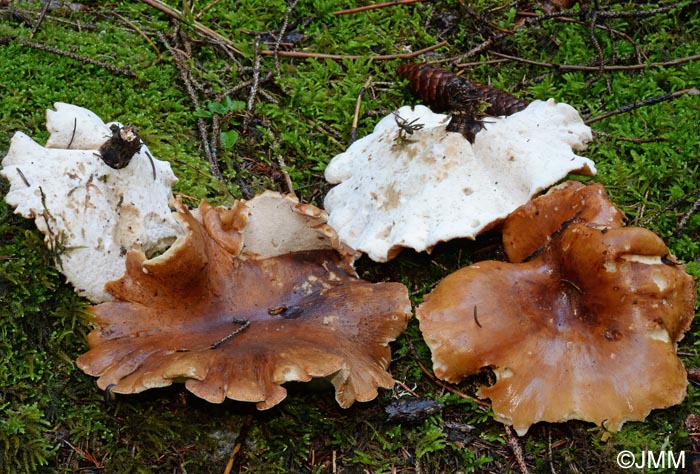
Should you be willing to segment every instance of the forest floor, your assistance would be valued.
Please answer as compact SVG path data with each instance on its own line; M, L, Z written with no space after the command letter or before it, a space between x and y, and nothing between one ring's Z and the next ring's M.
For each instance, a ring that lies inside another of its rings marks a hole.
M352 138L368 135L380 118L403 105L419 103L395 72L400 63L427 61L529 100L552 98L573 105L594 130L594 139L584 154L595 161L599 175L579 180L602 182L630 225L644 226L658 234L691 275L700 277L700 96L700 3L696 0L649 2L588 1L545 12L550 3L475 1L399 1L365 10L348 0L257 0L186 2L0 1L0 156L4 156L16 130L45 143L45 111L60 101L87 107L105 120L134 124L154 155L169 162L179 179L174 191L196 202L201 198L222 206L269 189L288 192L287 175L301 200L321 206L329 187L322 174L331 158L346 149ZM253 405L229 400L216 406L199 399L179 384L107 401L93 379L77 368L74 360L87 350L86 336L92 327L87 301L77 296L61 275L33 223L18 216L2 201L0 205L0 473L226 473L230 472L389 473L525 472L562 473L622 472L615 459L620 451L684 453L687 473L700 457L700 433L687 424L690 415L700 414L700 388L692 378L683 404L651 413L644 422L629 422L616 434L587 422L538 423L520 438L493 418L493 413L473 398L481 380L472 377L457 386L438 382L431 373L431 356L414 319L392 346L391 373L400 384L371 401L340 409L330 390L309 390L305 384L290 384L288 398L272 409L258 412ZM450 272L481 259L505 259L498 229L471 241L460 240L438 245L430 255L405 251L386 265L363 258L357 262L358 275L371 281L400 281L408 287L414 305ZM387 420L386 406L416 396L440 402L443 407L410 423ZM687 369L700 368L700 328L696 320L677 349ZM667 468L631 469L635 472L672 472ZM8 193L9 183L0 179L0 197Z

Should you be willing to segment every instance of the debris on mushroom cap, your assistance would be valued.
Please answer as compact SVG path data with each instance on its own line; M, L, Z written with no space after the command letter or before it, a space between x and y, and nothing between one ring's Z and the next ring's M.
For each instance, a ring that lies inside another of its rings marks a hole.
M575 221L565 220L556 232L542 238L544 246L525 263L479 262L447 276L425 299L416 312L424 337L432 352L434 373L440 378L454 383L489 366L497 378L493 385L480 387L478 396L490 398L496 418L524 434L532 424L542 421L559 422L574 419L587 420L617 432L624 422L643 420L653 408L663 408L680 403L686 395L687 375L676 353L676 345L690 326L694 314L695 282L673 258L661 239L647 229L619 226L617 217L603 219L609 226L588 225L582 217L589 212L588 203L599 210L600 187L590 186L573 193L569 185L537 199L541 202L516 211L517 228L508 218L504 226L514 233L524 233L548 226L546 220L553 216L536 210L575 207L582 193L599 198L586 200ZM593 224L609 211L592 212Z
M574 154L571 149L582 150L591 138L591 132L573 108L550 99L546 102L535 101L524 110L507 117L485 118L485 129L478 133L473 146L460 134L445 131L449 117L433 113L424 106L403 107L377 124L372 134L357 141L346 151L332 159L325 172L326 180L336 185L327 195L324 204L330 215L329 223L338 233L342 242L354 249L364 252L375 261L388 261L405 247L420 251L429 250L439 242L461 237L472 238L494 226L537 193L557 182L571 172L590 175L596 172L592 161Z
M281 385L289 381L307 381L315 377L330 379L336 390L336 399L342 407L376 398L378 387L390 388L394 382L387 370L390 359L389 343L406 327L411 309L406 287L398 283L366 283L347 271L349 257L341 255L328 245L335 237L324 228L325 213L283 196L268 193L230 209L215 209L202 202L199 221L181 204L177 204L178 218L187 232L163 254L149 261L138 250L128 253L126 274L119 280L106 285L115 300L92 307L98 327L87 337L91 349L77 360L78 366L90 375L98 376L98 387L117 393L134 393L184 380L188 390L211 402L221 402L226 398L257 403L259 409L270 408L285 398L287 392ZM303 243L302 250L281 254L276 251L292 241L281 226L272 234L264 234L255 220L268 217L271 209L277 214L277 224L301 218L307 227L291 226L301 243L319 241L315 249ZM248 252L247 237L277 241L252 243ZM273 256L266 255L271 247Z
M45 242L55 254L57 266L78 293L96 302L104 301L110 297L104 290L105 282L118 278L125 272L125 253L132 248L151 253L163 250L183 232L169 210L168 201L172 197L171 186L177 181L168 163L157 160L150 161L144 145L125 169L115 170L106 165L97 153L97 149L112 135L110 130L93 112L68 104L56 103L56 111L47 111L47 127L51 133L46 149L21 132L14 134L9 152L2 162L0 174L10 181L10 190L5 198L7 203L16 207L15 213L35 220L36 225L45 236Z

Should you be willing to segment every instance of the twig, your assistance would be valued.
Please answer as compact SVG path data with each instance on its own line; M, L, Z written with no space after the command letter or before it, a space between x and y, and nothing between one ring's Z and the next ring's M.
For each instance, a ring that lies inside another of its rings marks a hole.
M691 88L678 91L647 99L643 101L626 105L617 109L585 120L584 123L588 125L597 121L608 118L612 116L628 112L635 109L656 104L665 101L674 99L687 94L690 95L700 95L700 90L692 86Z
M414 397L419 398L420 398L418 394L404 383L400 381L396 380L395 379L396 384L398 384L400 386L407 392Z
M470 16L471 16L477 21L484 24L490 28L506 35L510 35L514 34L514 31L507 29L501 27L487 20L481 15L479 14L468 5L463 2L460 2L461 6L465 9Z
M663 137L647 138L648 139L640 138L629 138L610 134L597 130L593 130L594 137L604 137L609 139L614 140L622 141L636 144L653 143L663 142L667 140Z
M668 204L654 214L650 217L641 222L636 224L641 227L647 227L651 222L655 221L658 217L666 212L670 209L677 207L680 203L684 201L690 197L700 193L700 189L696 189L689 192L677 199Z
M184 58L182 56L182 52L171 46L163 33L158 33L159 40L161 41L171 54L175 62L177 68L186 90L196 110L201 108L201 107L195 91L193 85L191 74L185 64ZM223 178L217 162L212 154L209 144L207 129L206 125L202 117L197 117L197 124L205 154L209 163L211 172L214 177L221 182L223 182Z
M508 425L504 425L508 440L508 444L512 451L520 468L522 474L529 474L528 468L524 458L523 451L517 436L513 435L511 428Z
M251 85L250 92L246 106L247 116L244 125L244 129L247 129L247 123L249 119L253 115L256 95L259 86L260 74L260 37L256 35L254 44L255 54L254 60L252 84Z
M278 156L278 162L281 171L284 177L285 181L288 191L288 193L296 197L293 184L291 178L289 174L286 170L286 164L283 159L282 156Z
M211 127L210 148L212 159L218 164L217 156L218 152L218 148L220 141L220 122L218 114L214 114L211 118Z
M91 64L105 69L110 72L133 78L137 77L135 73L127 66L122 68L114 66L105 62L96 60L88 57L82 56L72 52L63 50L50 46L19 38L14 39L20 44L36 49L45 51L79 61L85 64Z
M552 444L551 427L547 427L548 439L548 453L549 463L551 474L557 474L554 467L553 452Z
M235 460L237 455L240 451L251 428L254 420L254 418L252 415L248 415L244 421L243 425L240 427L238 436L234 442L234 446L226 466L224 470L223 474L230 474L233 468Z
M564 71L573 71L596 72L600 71L600 67L596 66L591 66L571 65L550 63L530 60L493 51L488 53L499 57L522 63ZM693 61L700 60L700 55L687 56L689 57L679 58L665 62L645 64L627 65L619 65L604 66L602 71L621 71L640 70L658 67L664 67L673 66ZM459 63L457 66L461 66Z
M66 149L70 149L70 148L72 144L73 143L77 128L77 117L74 117L74 123L72 132L71 137L67 146L66 145Z
M479 321L478 318L477 309L477 305L474 305L473 312L473 317L474 321L479 328L481 328L483 327Z
M38 18L36 23L32 31L29 36L30 39L33 39L35 35L38 31L51 5L52 0L44 0L44 4Z
M606 18L630 18L628 17L641 18L668 12L678 7L679 3L673 3L666 6L648 10L638 9L631 11L618 11L620 12L602 11L598 12L598 16ZM688 6L700 3L700 1L696 0L689 3ZM584 10L579 15L583 14ZM569 12L570 15L573 12Z
M281 42L281 41L285 34L288 26L289 18L290 14L297 4L299 0L294 0L289 6L285 13L282 26L276 39L273 51L278 52ZM281 77L281 70L279 62L279 55L275 54L274 56L277 75Z
M674 237L679 237L680 233L687 223L689 219L697 210L700 205L700 198L698 198L691 206L689 210L685 213L673 234Z
M20 177L27 187L31 187L31 186L27 179L19 167L16 168L16 169Z
M367 59L375 61L381 61L397 59L413 59L423 54L447 45L447 40L411 53L406 53L386 55L377 55L373 56L359 55L345 55L321 53L293 51L283 51L261 50L260 54L269 56L276 54L283 57L302 58L328 59L339 60Z
M491 407L489 403L468 395L439 380L427 369L418 356L417 352L416 352L412 342L407 336L406 338L407 344L417 364L421 370L429 379L434 384L464 399L472 401L478 405L485 408Z
M359 118L360 109L362 98L365 93L372 79L370 75L361 88L358 94L356 101L353 119L350 134L350 140L349 144L352 144L356 139L356 135Z
M198 31L216 42L220 43L230 50L238 54L244 54L236 48L231 40L211 29L203 25L196 20L192 20L191 23L194 28ZM170 7L159 0L140 0L173 18L183 22L183 14L179 11Z
M603 72L604 61L604 57L602 49L595 35L596 22L599 12L595 9L590 16L589 35L591 41L595 49L598 63L598 70L595 76L589 79L586 84L586 88L590 87L590 85L598 80L602 76Z
M377 9L399 5L423 2L425 0L397 0L395 1L387 2L383 3L370 5L343 10L335 11L332 14L337 16L341 15L357 13L359 12Z
M250 321L246 319L238 319L240 318L232 318L232 322L241 326L232 331L228 334L222 338L213 343L208 347L211 349L216 349L224 344L234 337L242 332L250 325Z
M568 10L548 13L534 17L526 12L518 12L524 16L531 16L524 21L520 28L531 26L544 22L545 20L557 18L566 21L576 21L575 18L584 19L592 14L590 9L583 9L579 10ZM678 7L678 4L674 4L659 8L647 10L637 10L629 12L614 12L596 11L596 16L604 18L636 17L640 18L666 12ZM460 58L464 59L472 57L482 52L497 42L510 35L507 33L499 33L489 38L466 53ZM693 0L689 5L700 3L700 0ZM599 71L599 68L593 68L589 70Z
M220 0L215 0L210 3L202 8L199 12L199 13L194 16L195 19L199 19L203 13L204 13L222 1Z
M122 16L115 11L110 12L133 29L150 45L157 55L157 59L146 67L160 63L161 59L161 54L158 48L155 44L136 24L132 22L128 19Z

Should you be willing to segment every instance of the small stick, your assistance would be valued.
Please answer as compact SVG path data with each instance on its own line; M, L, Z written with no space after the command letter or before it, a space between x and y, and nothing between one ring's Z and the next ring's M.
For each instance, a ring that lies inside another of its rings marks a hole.
M700 192L700 188L687 193L679 198L673 201L657 212L650 217L640 223L636 224L641 227L645 227L655 220L661 215L666 212L670 209L675 208L679 204L688 198L697 194Z
M477 315L477 307L478 306L474 305L473 313L473 317L475 322L479 328L482 328L482 326L479 321Z
M227 335L215 342L208 347L211 349L216 349L227 342L232 338L246 329L250 324L250 320L244 319L232 318L232 322L236 324L240 324L241 326Z
M588 80L585 87L587 88L601 77L603 73L604 60L604 56L600 45L595 35L596 21L599 12L596 10L594 10L591 15L590 21L589 32L589 36L592 43L596 52L598 63L598 71L595 76Z
M641 139L630 138L612 135L607 133L596 130L593 130L594 138L599 136L615 140L633 143L635 144L654 143L663 142L667 140L661 137L645 139Z
M288 193L296 197L294 189L293 183L289 174L284 168L287 166L282 157L283 156L278 156L278 162L282 173L285 179L285 181L288 191Z
M472 16L475 20L484 24L490 28L500 32L507 35L513 35L514 31L503 28L487 20L481 15L480 15L469 6L461 2L462 6L470 16Z
M399 5L415 3L421 2L424 0L397 0L395 1L382 3L378 4L370 5L343 10L335 11L332 14L337 16L342 15L377 9Z
M30 184L25 176L19 167L17 168L16 168L19 175L27 187L30 187Z
M434 384L464 399L472 401L478 405L485 408L490 407L490 404L479 399L466 394L437 379L425 366L420 359L417 354L410 339L406 337L407 344L417 364L421 370L429 379Z
M692 205L691 207L682 218L676 229L672 235L677 238L680 234L681 230L684 228L692 214L694 214L700 206L700 198L698 198Z
M298 0L294 0L289 6L285 13L282 26L276 39L273 51L278 52L283 37L286 32L287 26L288 28L289 17L292 11L298 3ZM279 61L279 55L275 54L274 58L277 75L281 77L281 71Z
M74 124L71 137L67 146L66 149L70 149L71 146L75 136L77 128L77 117L74 117Z
M152 156L148 150L144 150L146 155L149 159L152 169L153 176L154 182L156 179L156 170L153 157Z
M580 287L570 280L562 278L561 281L568 284L578 291L581 294L583 294L583 292Z
M234 442L234 447L228 461L223 474L230 474L233 468L236 456L240 451L244 444L246 438L253 424L254 419L252 415L248 415L239 430L239 434Z
M548 437L548 456L549 460L550 470L552 474L557 474L554 467L552 439L551 432L551 427L547 427Z
M211 29L203 25L197 21L192 21L191 24L197 31L224 45L228 49L238 54L244 54L236 48L231 40ZM181 21L183 20L183 14L179 11L170 7L159 0L141 0L142 2L147 4L171 17Z
M35 35L38 31L50 7L52 0L44 0L44 4L38 18L36 23L32 31L29 36L30 39L33 39Z
M361 55L345 55L321 53L290 51L281 51L263 50L259 53L266 56L277 54L282 57L303 58L328 59L339 60L367 59L375 61L381 61L397 59L413 59L423 54L447 45L447 41L442 41L436 44L411 53L406 53L386 55L367 56Z
M186 90L191 99L195 109L201 109L193 83L190 71L186 66L182 57L183 53L169 44L165 35L159 32L158 36L160 40L172 55L181 78L185 85ZM197 124L204 151L210 166L210 170L213 176L219 181L223 183L223 178L217 162L212 155L211 148L210 149L206 124L202 117L197 117Z
M91 64L105 69L113 73L123 75L127 77L135 78L137 76L128 66L123 68L117 67L102 61L100 61L74 53L69 51L65 51L60 49L20 38L16 38L15 41L25 46L70 58L81 62L85 64Z
M146 42L150 45L157 55L157 59L147 66L154 65L160 63L161 59L161 54L158 48L152 40L135 24L126 18L120 15L113 10L111 13L132 28L144 38Z
M255 54L254 59L253 74L252 85L251 83L250 94L246 105L246 109L249 117L253 114L255 102L255 99L259 85L260 75L260 37L256 35L254 44ZM247 124L244 124L244 128L247 128Z
M214 0L209 4L203 7L199 12L199 13L194 16L194 17L197 21L201 16L204 13L222 1L220 0Z
M508 440L508 444L512 451L515 456L517 462L522 474L529 474L529 469L528 471L527 465L524 459L522 448L517 437L513 434L511 429L508 425L504 425Z
M571 65L550 63L530 60L493 51L488 53L498 57L507 59L522 63L564 71L574 71L597 72L602 69L598 66L591 66ZM679 58L665 62L645 64L626 65L619 65L603 66L602 71L627 71L648 69L656 67L664 67L673 66L693 61L700 60L700 55L687 56L689 57Z
M612 111L588 119L583 122L587 125L590 125L591 123L617 115L628 112L635 109L656 104L665 101L675 99L684 95L700 95L700 91L695 86L690 88L681 90L655 97L650 98L640 102L629 104Z
M358 94L356 101L353 119L350 134L350 145L356 140L356 134L359 117L360 109L362 98L365 93L367 88L372 80L371 76L367 78L364 84L361 88Z
M419 398L419 395L413 390L404 383L400 381L396 380L395 381L396 383L403 388L403 389L414 397Z

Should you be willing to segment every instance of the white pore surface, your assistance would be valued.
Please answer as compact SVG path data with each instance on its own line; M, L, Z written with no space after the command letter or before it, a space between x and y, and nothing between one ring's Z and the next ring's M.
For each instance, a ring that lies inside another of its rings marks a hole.
M532 102L526 109L508 117L486 118L485 129L477 133L473 147L461 134L446 131L448 116L433 113L425 106L403 107L396 111L404 121L425 126L405 137L409 140L398 140L399 127L393 114L382 119L371 134L359 140L331 160L325 172L326 181L336 185L326 196L324 204L330 216L328 224L337 231L342 242L354 249L367 253L371 259L381 262L393 258L403 246L420 251L429 250L437 243L455 238L473 238L496 224L535 195L573 172L589 175L596 174L592 160L575 155L572 150L583 150L592 138L591 130L571 106L551 100Z
M57 266L79 293L97 303L111 298L103 289L106 282L121 277L125 270L125 255L128 250L137 249L149 254L163 250L184 232L172 216L168 203L172 196L171 187L177 180L168 163L154 159L156 180L144 145L125 168L117 170L106 165L97 154L97 150L111 135L109 127L90 111L73 105L56 103L56 111L47 111L47 129L52 133L47 143L51 148L42 147L25 134L18 132L12 138L10 150L3 160L0 174L10 181L10 190L4 200L16 208L15 213L34 219L39 230L44 234L46 243L57 255Z

